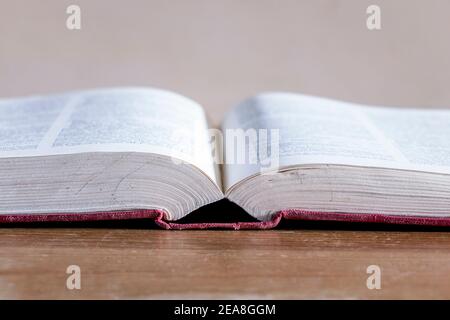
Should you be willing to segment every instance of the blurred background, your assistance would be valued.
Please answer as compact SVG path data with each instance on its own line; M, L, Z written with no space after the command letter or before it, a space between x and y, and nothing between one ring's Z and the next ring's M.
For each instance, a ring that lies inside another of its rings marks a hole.
M218 124L226 111L241 100L261 91L292 91L368 104L426 107L448 107L450 103L450 36L450 0L417 1L405 0L388 1L380 0L319 0L311 1L289 0L79 0L6 1L0 0L0 97L42 94L85 88L132 85L150 86L172 90L192 98L204 106L214 126ZM66 8L73 3L81 7L81 30L70 31L66 27ZM366 9L371 3L381 7L381 30L371 31L366 28Z

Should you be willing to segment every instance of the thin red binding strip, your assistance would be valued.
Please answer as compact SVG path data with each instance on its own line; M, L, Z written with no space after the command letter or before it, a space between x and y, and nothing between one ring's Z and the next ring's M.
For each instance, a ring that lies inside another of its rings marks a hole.
M44 214L22 214L0 215L0 223L21 223L44 222L65 222L88 221L115 220L140 219L150 218L160 227L169 230L208 229L228 229L235 230L264 229L271 229L276 227L283 218L289 220L330 221L355 222L368 223L396 224L409 225L442 226L446 227L450 226L450 217L397 216L380 214L355 214L331 212L316 212L297 209L284 210L274 215L271 221L253 222L215 223L214 222L196 223L183 223L171 222L164 219L164 211L160 210L142 209L119 211L111 211L88 213L66 213Z
M161 227L167 229L177 230L196 229L229 229L238 230L261 229L270 229L274 228L278 225L282 218L283 214L281 212L274 215L271 221L253 222L246 222L224 223L185 223L168 222L163 219L163 215L154 220Z
M450 217L436 217L414 216L402 216L379 214L355 214L331 212L316 212L297 209L292 209L288 210L284 210L280 212L285 219L296 220L323 221L335 221L350 222L373 223L390 224L413 225L436 226L443 226L445 227L450 226Z
M147 218L156 219L164 214L161 210L151 210L143 209L141 210L113 211L86 213L66 213L44 214L22 214L0 215L0 223L16 223L49 222L66 222L89 221L114 220L139 219Z

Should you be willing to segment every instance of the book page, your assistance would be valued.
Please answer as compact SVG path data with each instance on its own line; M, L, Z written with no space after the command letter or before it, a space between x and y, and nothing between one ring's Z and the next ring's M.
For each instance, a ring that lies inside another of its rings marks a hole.
M241 104L230 113L223 123L223 130L241 128L247 131L265 129L278 131L279 139L278 146L274 147L274 141L268 141L267 137L262 137L262 141L266 141L269 149L276 150L277 155L272 155L274 160L278 157L278 168L307 164L328 164L366 166L444 173L450 173L450 112L443 110L425 110L370 107L301 95L278 93L260 95ZM225 162L225 184L227 188L252 175L265 172L261 162L240 164ZM275 170L266 170L267 175Z
M146 152L170 156L176 164L181 160L194 164L216 182L215 171L210 151L209 137L207 133L208 127L203 109L196 103L175 93L161 90L138 88L121 88L89 91L50 96L0 100L0 157L42 156L47 155L92 152Z

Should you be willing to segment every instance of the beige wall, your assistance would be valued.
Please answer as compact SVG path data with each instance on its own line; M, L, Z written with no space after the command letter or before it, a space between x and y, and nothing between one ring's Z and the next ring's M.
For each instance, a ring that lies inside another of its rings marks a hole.
M24 95L103 86L136 85L155 86L173 90L191 97L203 104L214 122L218 123L225 111L238 101L260 91L273 90L285 90L325 96L364 103L409 106L450 106L450 1L372 0L339 1L259 0L157 0L150 1L50 0L37 1L22 0L0 1L0 96ZM65 8L70 4L79 4L82 9L82 31L68 31L65 26ZM366 7L371 4L378 4L382 10L382 31L368 31L366 27Z

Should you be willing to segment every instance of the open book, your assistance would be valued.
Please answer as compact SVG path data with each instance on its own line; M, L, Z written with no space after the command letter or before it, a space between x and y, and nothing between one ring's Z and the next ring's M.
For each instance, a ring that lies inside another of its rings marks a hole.
M282 219L316 219L450 225L450 111L371 107L288 93L269 93L258 95L243 102L228 113L219 129L210 128L201 106L192 100L171 92L147 88L115 88L39 97L0 100L0 222L117 219L150 217L165 228L203 228L207 227L254 228L274 227ZM214 212L210 212L211 219L200 224L181 224L176 222L198 208L227 197L255 218L255 222L215 223Z

